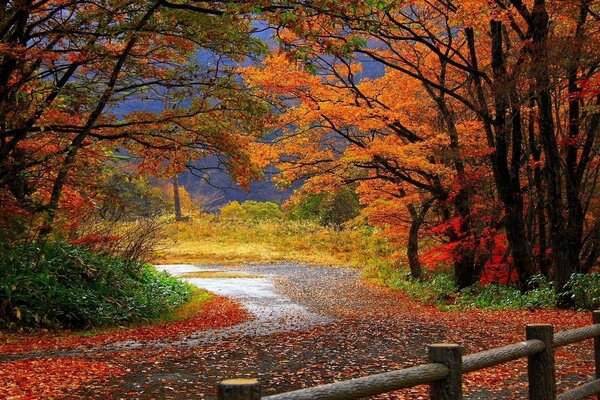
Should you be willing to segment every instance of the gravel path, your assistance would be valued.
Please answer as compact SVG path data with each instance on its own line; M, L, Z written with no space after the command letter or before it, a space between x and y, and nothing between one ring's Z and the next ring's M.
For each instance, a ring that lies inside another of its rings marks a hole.
M215 266L161 266L174 274L198 271L219 271L258 274L261 278L191 278L190 282L219 294L237 299L255 316L253 320L226 329L200 332L166 343L135 344L141 356L153 362L129 362L130 354L122 361L130 371L124 378L116 379L101 387L83 392L86 398L179 399L214 399L215 382L228 377L258 377L269 394L407 367L422 363L426 355L426 344L446 340L445 328L417 315L397 294L371 285L360 279L360 271L344 268L314 267L290 263L267 265L250 265L234 268ZM420 389L379 396L386 399L418 399L427 389ZM476 391L469 394L471 399L498 398L485 391ZM95 354L98 359L115 356L109 348L103 353Z
M222 296L232 298L242 303L254 318L247 322L223 329L199 332L169 344L175 346L197 346L198 344L219 342L240 334L248 336L265 336L277 333L303 331L321 325L333 322L333 318L310 310L303 305L295 302L290 298L282 293L275 284L275 280L283 277L287 277L297 271L298 267L290 265L283 264L278 266L245 268L243 270L212 266L174 265L162 265L156 267L172 274L177 275L193 272L241 272L256 277L250 278L237 277L233 278L184 278L191 284ZM345 273L349 279L356 279L356 273L348 269ZM315 274L315 269L305 269L306 275Z

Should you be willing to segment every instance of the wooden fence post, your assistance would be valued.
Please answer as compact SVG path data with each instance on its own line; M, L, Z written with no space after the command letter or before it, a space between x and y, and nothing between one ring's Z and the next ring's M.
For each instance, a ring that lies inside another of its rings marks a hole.
M527 340L536 339L543 341L545 344L545 349L538 353L528 356L529 398L533 400L556 400L556 385L554 355L554 326L547 324L532 324L526 326L526 336Z
M257 379L229 379L221 381L218 385L218 400L260 400L261 396L261 389Z
M432 344L428 346L429 362L444 364L449 370L449 374L445 379L431 383L430 388L431 400L462 400L462 354L463 348L457 344L449 343L440 343L438 344Z
M596 336L594 339L594 347L595 369L595 375L596 379L600 379L600 337ZM600 310L594 310L593 313L593 324L600 324ZM597 396L597 400L600 400L600 392Z

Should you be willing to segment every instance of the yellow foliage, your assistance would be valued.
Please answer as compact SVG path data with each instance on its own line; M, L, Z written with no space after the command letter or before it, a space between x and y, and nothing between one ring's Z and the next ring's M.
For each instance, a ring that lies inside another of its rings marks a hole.
M183 213L189 215L195 213L199 211L197 206L189 193L182 184L179 187L179 194L180 198L181 206ZM172 185L169 185L166 190L168 197L171 201L174 201L174 190Z

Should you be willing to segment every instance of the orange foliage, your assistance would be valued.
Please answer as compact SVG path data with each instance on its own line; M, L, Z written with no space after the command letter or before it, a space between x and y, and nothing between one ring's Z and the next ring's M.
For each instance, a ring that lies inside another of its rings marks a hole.
M589 3L567 2L480 3L466 0L441 5L425 1L383 4L338 2L309 6L293 5L294 17L278 14L266 16L275 26L282 46L260 66L242 69L247 82L282 110L273 127L284 128L268 158L282 170L278 178L283 186L302 178L306 181L298 196L350 184L359 192L365 215L395 243L406 241L411 227L417 226L422 245L431 248L424 262L454 264L461 287L473 283L485 269L486 280L509 281L515 277L491 277L514 266L521 286L533 274L542 272L562 287L571 272L584 272L597 262L600 240L591 245L581 239L597 230L600 213L583 205L592 204L597 196L596 154L592 155L598 127L598 49L600 37ZM551 247L554 258L545 257ZM533 26L548 17L550 22ZM576 250L566 250L575 243Z

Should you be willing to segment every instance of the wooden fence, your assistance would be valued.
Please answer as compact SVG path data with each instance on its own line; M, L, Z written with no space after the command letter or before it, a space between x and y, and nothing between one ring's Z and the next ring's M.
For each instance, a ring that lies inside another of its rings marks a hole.
M442 343L428 346L429 363L405 369L378 374L269 396L261 397L261 387L256 379L231 379L223 381L218 385L218 400L314 400L357 399L424 384L430 385L430 398L436 400L455 400L462 399L462 374L468 373L501 364L524 357L528 358L528 384L529 400L568 400L587 399L596 394L600 400L600 310L593 312L593 325L554 334L552 325L543 324L527 325L525 341L468 355L462 357L462 347L456 344ZM554 349L593 338L596 379L557 396L554 357Z

